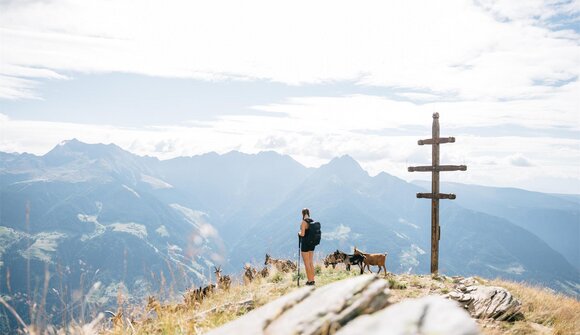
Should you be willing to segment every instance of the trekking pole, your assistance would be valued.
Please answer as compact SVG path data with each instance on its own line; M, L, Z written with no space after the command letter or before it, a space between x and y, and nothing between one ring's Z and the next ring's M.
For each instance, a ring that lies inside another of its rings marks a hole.
M298 252L298 258L297 275L297 285L299 288L300 284L300 260L301 242L301 236L298 236L299 244L298 242L299 247Z

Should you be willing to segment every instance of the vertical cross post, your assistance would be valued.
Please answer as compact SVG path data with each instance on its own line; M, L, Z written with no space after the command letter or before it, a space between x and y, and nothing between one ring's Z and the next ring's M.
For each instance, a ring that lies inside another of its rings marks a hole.
M433 197L432 201L431 240L431 273L436 274L438 271L439 243L439 200L437 197ZM432 172L432 194L439 194L439 178L440 178L438 169L440 161L439 135L440 135L439 117L438 113L433 113L432 136L433 141L432 148L432 165L434 168Z
M432 204L431 209L431 274L438 274L439 243L440 237L439 212L439 199L449 199L453 200L457 197L453 194L447 194L439 193L440 189L440 171L467 171L466 165L440 165L440 144L447 143L455 143L455 137L440 138L439 113L433 113L432 138L418 141L418 145L432 145L432 164L429 166L408 167L409 172L432 172L431 193L418 193L416 198L426 198L431 199Z

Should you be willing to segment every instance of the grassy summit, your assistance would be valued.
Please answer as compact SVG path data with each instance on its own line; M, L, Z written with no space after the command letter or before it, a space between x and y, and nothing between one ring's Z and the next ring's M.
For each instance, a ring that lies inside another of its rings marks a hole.
M296 289L296 274L271 272L267 278L260 278L247 285L243 284L241 280L235 280L229 291L217 290L196 306L188 307L181 302L160 302L155 299L144 301L142 305L129 307L117 312L117 316L89 327L85 324L85 329L92 328L95 333L106 334L201 334L237 318L252 310ZM572 298L551 292L547 289L501 280L487 280L475 278L480 284L504 287L522 302L522 311L526 319L514 322L503 322L488 320L477 320L484 334L578 334L580 330L580 302ZM445 277L434 279L429 275L389 274L385 279L389 281L391 289L391 301L396 303L405 299L433 295L443 295L452 291L455 285L451 278ZM316 266L317 274L316 282L318 287L340 280L358 275L358 269L347 273L342 266L334 270ZM301 279L302 285L306 281Z

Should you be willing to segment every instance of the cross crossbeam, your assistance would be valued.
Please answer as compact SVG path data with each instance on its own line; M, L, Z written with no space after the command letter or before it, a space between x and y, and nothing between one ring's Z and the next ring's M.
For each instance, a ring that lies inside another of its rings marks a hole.
M468 170L466 165L440 165L438 166L425 166L409 167L408 170L410 172L431 172L435 171L439 172L444 171L442 172L457 171L464 171Z
M440 193L436 194L428 193L417 193L417 198L439 199L448 199L452 200L456 199L456 195L454 194L448 194Z
M457 198L455 194L449 194L439 193L439 182L440 172L459 171L467 171L467 165L440 165L440 153L439 148L440 144L451 143L455 143L455 137L450 137L440 138L439 113L433 113L432 138L418 141L418 145L432 145L432 165L428 166L422 166L408 167L409 172L432 172L432 189L431 193L417 193L417 198L422 198L431 199L432 206L431 211L432 216L431 223L431 273L436 274L438 273L439 242L440 238L439 211L439 199L448 199L452 200Z
M455 138L453 137L446 137L448 138L430 139L420 140L418 141L418 145L425 145L440 144L451 143L455 143Z

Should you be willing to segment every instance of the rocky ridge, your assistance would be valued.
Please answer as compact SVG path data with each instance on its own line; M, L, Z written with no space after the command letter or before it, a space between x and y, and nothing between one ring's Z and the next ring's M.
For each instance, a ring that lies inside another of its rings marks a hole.
M208 333L208 335L223 335L238 332L251 335L288 334L320 335L333 334L341 335L368 334L433 334L470 335L481 334L475 319L495 319L500 321L513 320L522 316L518 309L522 304L503 288L478 285L473 278L455 278L455 290L445 295L430 295L415 299L406 299L398 303L393 297L390 282L373 275L365 275L332 283L320 288L304 287L286 295Z

